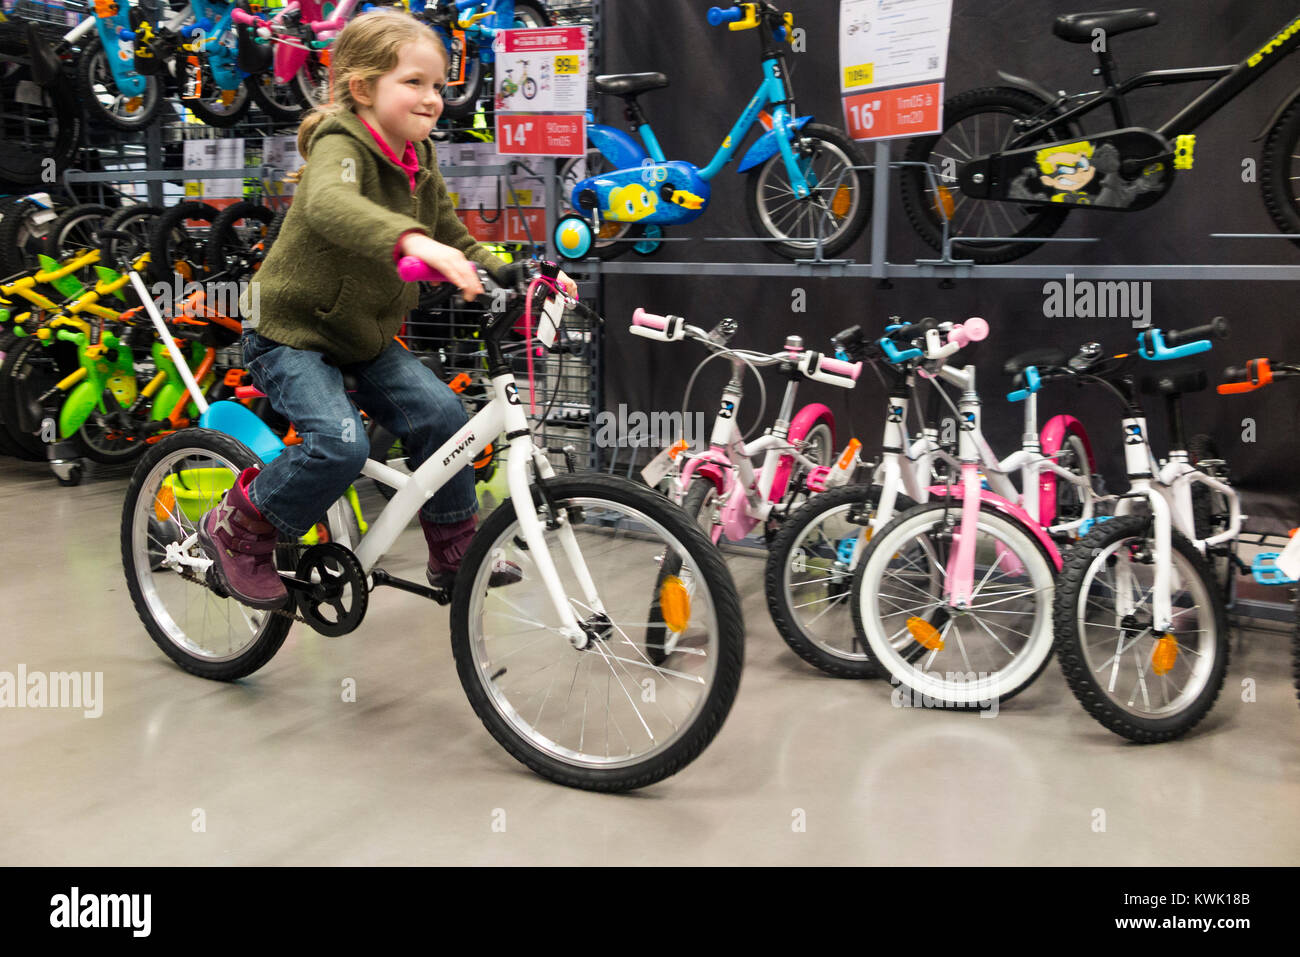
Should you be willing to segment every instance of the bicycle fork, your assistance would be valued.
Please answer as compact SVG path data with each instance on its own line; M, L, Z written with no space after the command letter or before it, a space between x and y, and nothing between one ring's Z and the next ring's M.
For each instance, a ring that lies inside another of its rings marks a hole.
M530 463L534 466L541 484L555 477L555 472L544 452L535 446L516 391L512 374L496 378L493 384L505 410L504 417L510 451L506 465L507 481L521 533L560 620L560 631L577 650L583 650L591 643L591 638L578 619L564 591L557 568L545 540L545 530L534 506L529 475ZM556 524L559 541L584 597L585 603L593 614L605 615L605 610L578 543L566 510L554 507L550 520Z

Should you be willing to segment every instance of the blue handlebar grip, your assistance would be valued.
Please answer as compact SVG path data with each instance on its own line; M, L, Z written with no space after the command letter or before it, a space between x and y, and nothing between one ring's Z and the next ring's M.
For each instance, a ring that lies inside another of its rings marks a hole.
M719 26L725 23L737 22L741 20L744 16L743 12L739 6L732 6L727 8L711 7L708 12L707 17L709 23L714 26Z
M126 41L132 41L136 39L136 36L134 32L125 28L121 28L118 32L119 39Z
M1015 402L1024 401L1030 395L1037 392L1041 387L1041 378L1035 366L1026 366L1023 371L1026 387L1007 394L1008 401Z
M1184 358L1211 350L1213 344L1208 340L1199 340L1172 347L1165 346L1162 332L1158 329L1154 329L1138 336L1139 352L1142 358L1151 361L1166 361ZM1147 350L1149 341L1151 348Z
M888 361L896 364L904 362L914 358L919 358L923 356L922 350L913 347L901 351L890 338L886 337L878 341Z

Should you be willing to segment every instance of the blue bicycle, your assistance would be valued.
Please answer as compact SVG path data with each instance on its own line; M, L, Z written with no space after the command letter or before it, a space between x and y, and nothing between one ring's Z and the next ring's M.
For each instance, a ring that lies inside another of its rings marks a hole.
M155 119L169 88L173 88L184 106L208 126L229 127L243 118L253 100L278 122L295 121L304 106L295 89L280 89L270 82L270 56L253 45L253 35L243 36L230 18L237 5L216 0L193 0L177 11L165 10L166 18L158 19L126 0L94 0L91 15L62 37L60 53L78 46L81 51L77 66L79 92L91 115L122 130L141 130Z
M449 53L448 83L443 96L444 104L443 117L457 121L471 116L477 111L479 102L490 90L489 76L495 59L493 40L500 29L541 27L553 24L552 15L540 0L457 0L426 4L425 0L410 0L410 12L424 18L440 37Z
M562 188L571 209L555 226L556 249L567 259L614 258L641 241L652 245L664 227L690 222L702 215L710 201L710 181L725 167L754 126L763 130L741 160L737 171L750 173L746 205L752 227L777 253L792 259L836 255L853 243L867 223L871 193L870 176L860 168L859 150L842 131L797 114L784 45L793 35L793 17L765 1L708 10L708 21L715 26L727 24L731 30L758 29L764 79L708 165L700 169L690 162L668 160L636 101L639 94L669 85L664 73L646 73L597 76L594 84L597 92L623 97L631 131L640 135L641 143L617 128L589 122L587 156L569 161L561 171Z

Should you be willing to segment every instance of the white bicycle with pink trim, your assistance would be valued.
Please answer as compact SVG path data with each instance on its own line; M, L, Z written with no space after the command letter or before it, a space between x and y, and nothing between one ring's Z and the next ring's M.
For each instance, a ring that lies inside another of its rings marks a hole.
M959 386L963 392L974 392L973 370L946 367L957 347L985 339L989 328L983 319L974 318L962 323L922 323L888 326L882 339L871 339L857 326L842 331L833 340L839 354L874 364L887 393L880 454L868 484L846 485L817 496L788 517L771 544L764 579L769 611L784 641L803 659L836 678L880 677L881 671L851 620L849 592L867 546L899 513L948 493L947 486L935 485L936 465L960 470L961 462L946 450L958 444L946 438L945 403L950 407L953 428L964 417L936 383L937 378ZM1041 380L1033 363L1065 360L1039 350L1014 357L1004 368L1022 387L1010 397L1024 403L1021 444L1001 461L974 422L968 436L979 452L981 496L1035 527L1034 536L1046 544L1074 537L1092 518L1098 498L1093 489L1095 471L1091 445L1082 424L1071 415L1054 415L1039 431L1037 393ZM906 629L893 640L914 655L918 646ZM930 383L923 405L915 401L924 381ZM919 428L909 432L910 422L923 407Z
M713 353L698 367L687 386L684 407L698 373L710 360L724 356L731 364L731 377L723 390L707 447L693 450L683 438L659 454L641 473L649 486L662 488L707 530L715 544L724 538L740 542L760 525L769 536L785 515L809 495L849 480L856 466L859 443L852 441L840 456L836 455L834 414L822 403L811 403L795 411L795 401L802 378L848 389L854 387L863 363L847 362L804 347L799 336L789 336L783 349L771 355L727 346L738 325L728 318L708 333L676 316L657 316L637 308L630 331L640 337L669 342L691 339L705 344ZM739 425L746 367L756 372L765 405L766 389L758 368L776 366L787 382L774 424L752 442L746 442Z
M928 329L916 345L917 374L931 379L942 400L951 403L958 427L957 481L928 486L925 501L876 526L868 544L859 548L848 602L864 658L907 692L911 703L926 707L993 708L1026 688L1045 667L1053 648L1052 606L1055 578L1063 563L1056 539L1087 528L1101 498L1092 487L1091 452L1081 428L1069 431L1081 444L1089 467L1067 469L1039 447L1036 429L1036 394L1041 382L1031 353L1009 362L1022 388L1008 397L1025 403L1025 445L1002 463L993 457L982 432L975 366L955 367L946 361L967 343L985 338L988 324L974 318L950 330ZM1074 516L1056 515L1056 488L1072 488L1081 505ZM1024 489L1018 493L1007 475L1020 470ZM955 386L959 399L953 405L939 383ZM1051 476L1053 494L1048 496L1045 478Z

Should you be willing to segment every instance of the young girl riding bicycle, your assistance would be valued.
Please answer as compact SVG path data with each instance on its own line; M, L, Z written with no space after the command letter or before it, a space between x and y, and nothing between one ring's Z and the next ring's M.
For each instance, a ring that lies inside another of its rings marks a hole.
M468 420L457 396L394 338L419 292L398 277L396 260L412 255L442 273L470 299L483 292L475 266L502 280L506 264L475 241L457 218L428 139L441 112L448 58L436 34L409 15L385 8L351 20L333 45L334 100L305 117L298 132L298 150L307 162L280 233L257 275L259 311L245 318L244 365L277 412L293 422L302 439L262 467L245 469L221 503L203 519L198 538L222 585L237 600L254 607L280 607L288 597L272 561L279 536L303 536L357 476L370 453L358 406L403 441L412 471ZM420 521L429 549L428 578L433 587L449 589L475 530L477 506L473 467L469 465L421 508ZM519 568L505 562L491 574L494 587L519 580ZM345 370L356 379L355 406L344 387Z

